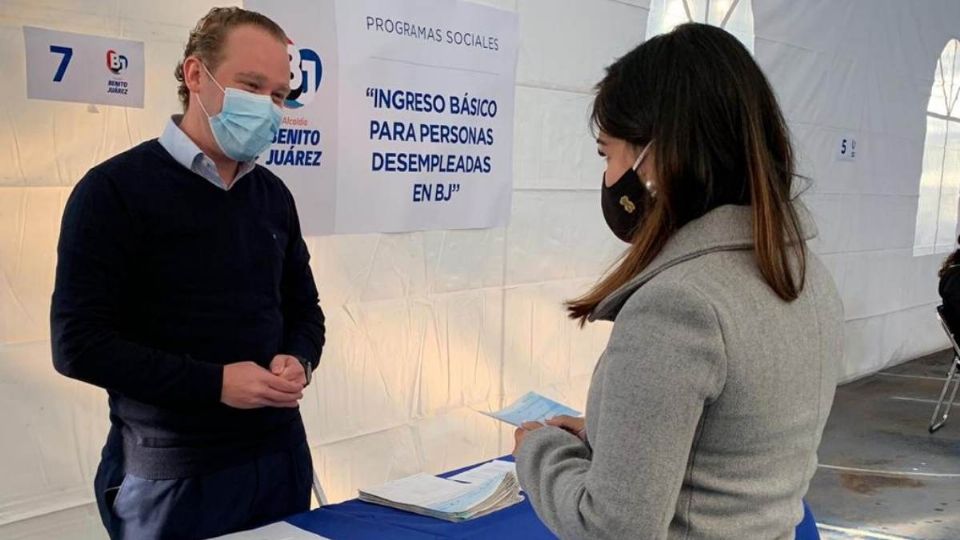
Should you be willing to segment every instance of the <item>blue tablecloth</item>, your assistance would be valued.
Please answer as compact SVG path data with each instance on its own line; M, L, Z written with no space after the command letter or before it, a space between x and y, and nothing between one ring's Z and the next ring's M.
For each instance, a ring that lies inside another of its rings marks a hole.
M326 506L316 510L288 518L288 522L301 528L335 540L347 539L352 540L382 539L411 540L434 539L495 539L552 540L557 538L540 522L528 500L493 514L465 522L453 523L366 503L355 499L339 504ZM811 512L805 505L804 521L797 528L796 540L820 540ZM472 467L453 471L440 476L450 476ZM512 461L512 457L500 458Z

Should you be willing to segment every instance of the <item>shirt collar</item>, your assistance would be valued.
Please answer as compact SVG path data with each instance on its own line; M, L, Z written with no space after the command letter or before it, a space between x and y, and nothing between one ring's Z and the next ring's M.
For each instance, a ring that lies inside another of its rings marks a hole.
M176 114L169 119L161 136L158 141L172 157L185 168L203 177L212 183L223 189L228 189L220 177L213 160L203 152L190 137L179 127L184 115ZM231 187L237 183L241 178L253 170L256 166L255 159L250 161L240 162L237 175Z

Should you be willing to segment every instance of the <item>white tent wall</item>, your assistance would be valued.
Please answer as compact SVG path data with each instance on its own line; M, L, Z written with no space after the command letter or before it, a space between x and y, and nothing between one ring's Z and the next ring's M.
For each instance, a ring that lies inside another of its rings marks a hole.
M602 167L586 126L591 89L609 62L645 38L648 0L491 0L484 3L520 12L521 45L517 76L512 224L499 229L309 238L313 267L328 320L328 346L302 408L318 473L332 500L350 498L358 487L420 471L436 472L509 452L513 434L472 409L496 407L526 391L538 390L582 409L591 370L609 335L609 324L579 328L565 317L560 302L585 290L623 248L604 226L598 203ZM215 3L206 1L1 0L0 9L0 323L0 538L25 538L103 537L93 524L92 479L107 428L105 392L58 376L51 367L48 317L60 216L71 187L90 167L144 139L155 137L178 106L172 72L190 27ZM813 246L832 270L844 299L847 322L843 377L850 379L946 346L933 314L939 256L912 256L928 101L939 55L950 38L960 37L960 2L948 0L752 0L756 56L777 91L796 140L804 174L814 181L804 196L819 222L821 235ZM23 25L146 41L147 87L144 110L26 100ZM856 135L861 153L853 163L834 159L840 136Z

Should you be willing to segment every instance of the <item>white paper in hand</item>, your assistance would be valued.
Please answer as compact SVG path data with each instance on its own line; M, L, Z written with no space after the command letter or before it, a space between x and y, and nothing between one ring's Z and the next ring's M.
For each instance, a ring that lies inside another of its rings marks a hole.
M525 422L542 422L547 419L562 415L578 417L581 413L568 407L534 392L529 392L512 404L499 411L490 413L479 411L484 414L518 427Z

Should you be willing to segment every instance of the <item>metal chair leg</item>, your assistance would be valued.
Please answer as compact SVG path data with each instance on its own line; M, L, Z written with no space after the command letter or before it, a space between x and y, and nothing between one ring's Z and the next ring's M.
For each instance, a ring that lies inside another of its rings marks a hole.
M313 479L313 491L318 503L321 507L328 505L328 501L319 479L319 478L314 470Z
M929 427L929 432L933 433L940 429L946 422L960 387L960 375L958 375L958 368L960 368L960 356L955 355L935 409L933 413ZM950 385L954 384L949 399L945 401Z

